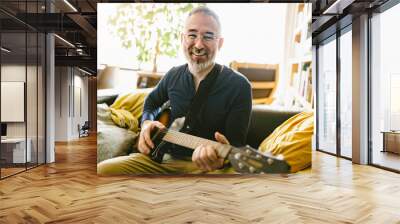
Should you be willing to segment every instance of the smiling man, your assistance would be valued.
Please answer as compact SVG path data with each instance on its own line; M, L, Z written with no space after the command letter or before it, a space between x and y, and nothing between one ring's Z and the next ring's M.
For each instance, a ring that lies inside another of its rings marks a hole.
M215 147L208 145L202 145L193 150L169 144L168 155L161 164L150 159L148 155L155 146L151 139L151 133L156 127L165 128L163 124L155 120L156 114L164 103L169 101L171 108L171 121L177 118L186 116L191 118L190 126L185 129L187 133L204 138L239 147L245 145L249 122L252 103L251 87L249 81L242 75L225 66L217 64L215 60L217 54L223 44L224 40L221 35L221 26L218 16L207 7L198 7L191 11L186 20L185 26L181 36L182 47L187 63L170 69L160 82L148 96L145 101L141 125L141 129L138 146L139 153L134 153L130 155L115 158L101 162L98 166L98 174L107 174L190 173L198 173L215 171L224 167L224 160L218 157ZM201 105L193 105L194 99L199 98L199 95L206 96ZM199 108L197 111L192 108Z

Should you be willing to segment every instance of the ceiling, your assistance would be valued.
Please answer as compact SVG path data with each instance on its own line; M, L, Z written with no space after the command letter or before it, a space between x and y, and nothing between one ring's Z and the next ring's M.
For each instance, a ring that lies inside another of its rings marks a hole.
M97 21L97 3L107 1L85 0L47 0L47 8L46 1L5 0L1 0L0 5L0 21L2 33L2 45L13 50L2 59L15 62L27 55L28 59L34 57L38 45L40 51L45 45L36 43L36 33L51 32L55 33L55 60L56 66L77 66L93 74L96 74L96 63L97 53L96 49L97 41L96 33ZM26 29L28 34L26 39L25 34Z
M116 2L133 2L131 1L103 0L0 0L0 24L2 32L2 46L13 49L15 58L17 58L18 54L25 55L27 50L29 56L30 52L34 53L37 45L36 41L31 40L33 36L28 35L28 46L25 51L25 30L43 32L54 32L59 36L55 38L55 43L56 65L63 66L78 66L88 71L93 74L96 74L97 44L97 3ZM341 26L346 26L347 23L351 23L352 17L356 16L362 12L376 8L388 0L313 0L309 1L303 0L267 0L262 2L313 2L312 28L313 44L317 43L333 33ZM7 55L10 60L12 55Z
M389 0L313 0L312 25L312 38L313 44L317 44L336 33L337 30L340 30L352 23L353 18L358 16L363 13L372 12L387 2Z

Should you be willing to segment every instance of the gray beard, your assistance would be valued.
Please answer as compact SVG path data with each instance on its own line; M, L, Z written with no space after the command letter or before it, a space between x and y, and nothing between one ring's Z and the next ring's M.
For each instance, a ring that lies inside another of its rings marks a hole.
M201 63L199 63L189 60L189 66L193 72L194 72L198 73L207 69L211 66L212 66L214 62L212 61L214 60L209 60L205 62Z
M197 62L192 60L189 52L184 51L184 54L188 62L189 67L190 71L194 73L198 73L205 70L214 64L216 54L214 54L214 56L208 60L204 62L200 63Z

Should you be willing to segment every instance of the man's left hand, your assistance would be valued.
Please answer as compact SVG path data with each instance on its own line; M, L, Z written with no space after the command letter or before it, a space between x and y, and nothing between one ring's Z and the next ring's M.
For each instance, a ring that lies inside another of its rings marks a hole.
M224 158L219 158L217 152L217 148L216 150L214 146L208 145L202 145L198 147L197 147L193 153L192 158L192 160L196 165L198 167L204 171L212 171L220 168L223 166ZM229 144L229 142L225 136L218 132L216 132L215 135L215 139L219 142L223 144Z

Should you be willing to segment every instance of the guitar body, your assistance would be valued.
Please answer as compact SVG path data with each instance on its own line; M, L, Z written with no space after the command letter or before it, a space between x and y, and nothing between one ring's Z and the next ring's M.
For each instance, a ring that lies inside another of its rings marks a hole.
M170 117L171 111L168 107L167 109L161 111L161 113L157 116L156 120L157 120L165 126L167 127L170 121Z
M149 155L152 160L158 163L162 163L163 158L166 152L164 145L167 143L162 140L164 136L165 135L161 129L157 129L153 130L151 135L152 137L152 142L154 143L155 147L155 148L151 150L150 155Z
M167 152L167 148L163 147L168 143L162 139L165 135L164 131L165 132L167 130L157 129L156 127L156 129L152 131L151 136L153 142L156 147L150 152L150 158L154 161L158 163L162 163L163 158L166 152ZM174 121L169 129L170 130L179 131L182 129L185 119L184 117L174 120ZM167 126L169 122L170 118L170 112L166 111L160 115L160 120L159 121L165 125L163 126ZM160 121L162 120L163 122Z
M165 146L167 142L163 141L164 134L162 133L166 130L156 129L152 131L151 136L153 142L156 147L152 150L151 149L150 155L149 155L152 160L158 163L162 163L163 158L167 150L164 146ZM157 115L156 120L163 124L167 128L169 124L171 119L171 109L168 101L167 103L162 106L159 114ZM184 122L184 118L179 118L181 119L176 119L171 125L170 129L173 130L179 131L182 127Z

